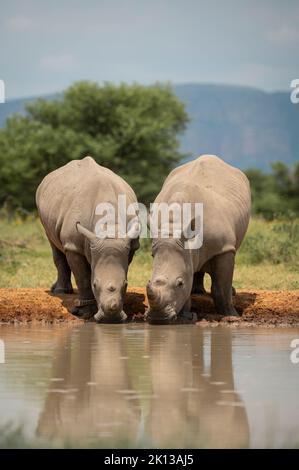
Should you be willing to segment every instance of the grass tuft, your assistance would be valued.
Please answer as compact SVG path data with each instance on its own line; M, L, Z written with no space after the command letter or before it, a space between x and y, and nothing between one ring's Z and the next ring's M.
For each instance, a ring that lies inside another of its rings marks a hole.
M257 289L290 290L299 288L298 266L299 262L299 219L267 221L255 218L251 220L247 235L237 255L234 282L235 287L240 288ZM9 287L13 288L22 287L50 287L56 277L56 271L52 259L51 250L42 226L38 219L30 215L26 219L19 217L9 220L3 216L0 220L0 287ZM141 247L136 254L129 270L129 285L134 286L145 286L151 275L152 263L150 244L148 240L141 240Z

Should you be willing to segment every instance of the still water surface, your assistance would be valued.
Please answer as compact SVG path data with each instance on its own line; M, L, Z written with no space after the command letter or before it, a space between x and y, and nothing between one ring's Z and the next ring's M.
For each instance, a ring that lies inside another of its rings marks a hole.
M56 446L71 442L82 446L127 447L288 447L299 446L299 365L290 361L290 342L299 336L299 329L231 329L223 327L207 328L192 325L154 326L140 324L124 325L107 325L86 324L82 325L30 326L0 325L0 336L5 346L5 363L0 365L0 427L9 422L16 426L21 425L28 441L49 443Z

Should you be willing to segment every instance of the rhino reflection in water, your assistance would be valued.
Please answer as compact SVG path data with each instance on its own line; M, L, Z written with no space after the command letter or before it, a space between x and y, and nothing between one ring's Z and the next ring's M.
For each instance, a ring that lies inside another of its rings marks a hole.
M207 335L201 328L187 327L139 328L135 326L110 327L96 328L92 325L84 325L69 334L65 342L61 344L53 366L53 378L64 378L61 382L53 381L45 402L45 406L39 421L38 434L45 437L71 438L82 444L90 439L98 439L116 447L126 443L131 446L148 445L159 447L247 447L249 443L249 432L246 411L234 387L231 338L231 330L211 331L211 354L209 375L204 373L204 351Z
M159 344L155 341L155 347L151 352L151 372L153 387L153 393L160 398L154 401L148 425L148 431L152 438L152 445L163 447L171 446L188 447L236 448L249 446L249 428L246 410L238 394L234 389L234 382L232 360L232 339L230 330L222 330L218 338L215 330L211 330L210 370L205 371L204 364L204 349L208 346L205 342L205 337L202 330L197 328L190 328L188 334L184 338L184 345L179 338L181 332L174 328L170 328L162 334Z
M105 325L101 328L93 328L94 325L84 325L76 331L70 332L64 343L59 346L53 366L53 379L63 378L63 381L54 380L51 384L45 403L44 409L40 417L37 431L38 435L47 438L70 439L80 444L96 439L125 439L131 441L136 439L140 417L140 412L133 401L128 401L124 395L118 392L130 389L130 377L124 357L126 353L122 329L105 332Z

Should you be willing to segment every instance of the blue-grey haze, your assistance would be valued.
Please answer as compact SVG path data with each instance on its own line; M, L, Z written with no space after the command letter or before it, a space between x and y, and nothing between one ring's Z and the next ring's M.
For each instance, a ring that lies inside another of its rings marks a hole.
M204 153L217 154L234 165L243 169L254 167L269 170L271 162L280 160L288 164L292 164L299 159L299 105L291 104L289 92L265 92L257 89L234 86L194 84L174 85L174 90L177 95L186 105L187 111L190 117L190 121L184 134L180 136L182 150L188 154L187 159L191 159ZM12 100L0 106L0 127L4 126L6 117L16 112L24 112L24 106L34 98ZM59 95L47 95L47 99L53 99Z

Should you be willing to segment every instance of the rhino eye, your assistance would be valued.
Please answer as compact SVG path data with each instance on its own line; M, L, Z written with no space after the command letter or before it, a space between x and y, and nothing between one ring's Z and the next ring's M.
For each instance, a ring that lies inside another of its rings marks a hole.
M111 282L108 286L108 291L113 292L117 291L116 290L116 288Z
M182 287L184 284L184 282L182 278L178 278L176 281L176 287Z

